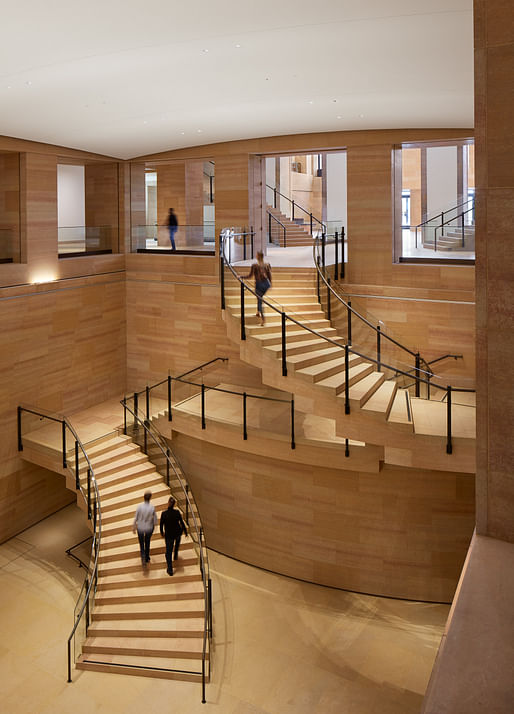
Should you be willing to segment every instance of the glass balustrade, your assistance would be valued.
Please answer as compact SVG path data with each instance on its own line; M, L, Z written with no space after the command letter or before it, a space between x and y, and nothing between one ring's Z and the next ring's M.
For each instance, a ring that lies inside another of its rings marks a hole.
M117 227L110 225L102 226L63 226L58 228L58 251L59 257L74 257L89 254L101 254L117 252L118 235L118 231Z
M198 252L213 252L215 248L216 237L214 220L197 225L179 225L174 235L175 246L177 251ZM154 225L137 225L132 227L131 238L131 252L149 252L170 251L172 247L168 225Z

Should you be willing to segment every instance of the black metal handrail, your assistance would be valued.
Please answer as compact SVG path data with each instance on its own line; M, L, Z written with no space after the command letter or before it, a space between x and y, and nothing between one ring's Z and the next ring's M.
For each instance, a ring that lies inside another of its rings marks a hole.
M245 391L241 392L225 389L218 387L205 387L205 383L196 383L177 377L168 377L168 380L183 383L192 386L197 387L201 389L201 417L202 429L206 429L206 419L205 396L206 390L235 395L242 397L243 409L243 439L248 440L247 419L247 399L258 399L264 401L269 401L290 404L291 432L291 449L296 449L295 438L295 407L294 398L288 399L284 399L248 393ZM172 422L171 390L168 390L169 397L168 406L168 420Z
M460 228L462 232L461 245L463 248L465 245L465 232L466 228L470 228L474 224L470 224L469 223L467 227L464 223L464 216L470 212L474 211L474 205L473 207L464 211L456 216L445 221L439 225L435 226L434 233L434 251L437 251L437 232L440 228L441 232L441 238L443 238L443 232L445 227L450 227L450 224L454 221L461 219L461 225L453 226L458 229Z
M291 322L326 342L344 351L345 357L345 400L344 404L345 414L350 414L349 383L349 357L350 353L358 356L377 365L377 372L384 368L403 375L410 376L409 372L383 362L380 355L380 340L377 336L377 358L371 357L356 350L348 344L343 344L325 335L302 323L278 308L266 298L261 296L262 302L275 312L281 314L281 350L282 376L287 376L287 358L286 327L287 321ZM447 392L448 405L447 414L447 441L446 450L448 454L452 454L451 411L451 391L468 392L474 392L474 389L455 388L450 385L441 385L429 381L433 374L427 375L427 380L420 376L423 371L417 358L416 363L416 391L418 392L421 384L426 384L428 388L432 386ZM248 285L227 260L224 247L223 230L220 235L220 255L234 276L241 286L241 339L245 341L246 337L244 326L245 320L244 305L244 292L247 291L257 297L256 291ZM224 281L220 288L224 291ZM224 305L224 295L222 295L222 305Z
M267 211L268 217L268 238L269 242L273 242L272 239L272 220L279 224L282 229L283 233L282 243L284 248L286 247L286 226L275 216L269 211Z
M148 413L149 398L152 390L161 386L169 381L169 376L152 385L147 386L138 392L133 393L135 405L137 409L139 397L145 394L147 407L147 418L149 418ZM228 362L228 357L216 357L179 375L176 379L185 377L193 373L203 369L219 361L224 362Z
M471 208L467 210L473 211L475 207L475 198L468 198L467 200L460 203L455 206L432 217L423 221L415 226L415 247L418 248L418 228L421 232L421 230L426 227L438 227L432 224L439 218L441 218L441 223L437 225L444 225L444 216L454 211L458 211L458 209L470 203L472 204ZM447 220L454 220L456 216L452 219Z
M326 225L322 221L317 218L310 212L305 209L293 200L283 194L274 187L266 184L266 188L273 190L274 194L274 203L273 207L277 210L277 195L281 196L291 204L291 220L295 222L295 208L296 208L308 215L310 220L310 232L312 236L313 230L313 221L319 224L323 233L326 233Z
M17 419L18 431L18 450L23 452L22 423L22 415L26 412L61 424L63 469L68 469L66 429L70 431L75 441L74 446L75 478L76 490L80 491L87 506L88 519L93 521L93 535L91 555L92 567L87 568L87 574L75 610L76 611L81 594L85 590L83 602L78 613L75 617L75 622L67 642L68 674L68 682L72 682L71 673L71 643L84 613L86 613L86 633L89 626L90 609L89 601L93 584L96 592L96 586L98 578L98 562L101 539L101 508L98 487L92 466L86 451L74 428L65 417L55 415L49 412L18 406L18 415ZM86 462L87 468L87 492L85 492L80 481L80 472L79 451L81 451ZM94 491L93 510L91 507L92 503L91 492L92 487Z
M72 551L79 547L92 538L92 536L88 536L88 537L84 539L78 543L72 546L65 550L65 554L71 558L78 562L79 566L84 568L85 570L89 572L89 565L85 563L82 559L75 555Z
M205 693L206 675L210 677L210 655L209 659L209 671L206 672L207 639L212 637L212 584L209 574L209 567L207 551L203 529L199 524L195 514L194 499L189 485L185 483L179 471L175 466L175 462L180 465L180 470L184 473L179 461L159 431L146 419L138 414L137 404L133 409L129 406L126 397L121 401L124 411L124 423L123 432L127 435L127 411L132 415L135 429L144 428L144 453L148 454L148 436L166 460L166 485L170 487L172 471L177 480L185 498L185 510L184 519L191 535L189 520L190 515L193 522L193 528L197 539L198 551L204 594L204 627L202 657L202 703L206 702ZM169 671L182 671L180 670L166 669ZM173 461L169 458L173 454Z

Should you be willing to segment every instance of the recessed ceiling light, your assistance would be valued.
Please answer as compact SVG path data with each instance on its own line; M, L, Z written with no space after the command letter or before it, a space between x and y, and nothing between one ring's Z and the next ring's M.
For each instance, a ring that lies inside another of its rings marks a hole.
M266 77L265 79L266 81L270 81L271 78L270 77Z
M314 101L310 100L309 99L308 104L312 105L314 103L312 102Z
M333 103L337 103L337 99L333 99L332 101Z
M364 114L359 114L359 118L362 119L364 118Z
M181 133L180 131L181 135L185 135L185 131L181 131Z
M26 86L30 86L32 85L32 81L29 80L25 82Z
M12 89L12 86L9 85L8 87L7 85L7 89L10 90Z
M148 121L147 120L143 120L143 124L146 124L144 125L148 124Z
M202 133L203 130L201 129L197 129L197 133Z
M209 51L209 49L205 48L203 49L202 50L203 53L208 53Z
M341 115L337 115L336 119L337 118L339 120L343 118Z
M237 48L241 48L241 45L240 44L236 44L235 47Z

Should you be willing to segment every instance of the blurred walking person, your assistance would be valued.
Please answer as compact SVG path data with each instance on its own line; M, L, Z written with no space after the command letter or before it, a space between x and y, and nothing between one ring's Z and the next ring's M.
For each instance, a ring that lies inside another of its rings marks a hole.
M186 535L187 531L181 514L178 510L174 508L175 502L174 498L170 496L167 510L162 512L160 519L160 530L161 536L165 538L167 571L170 576L173 575L173 560L177 560L180 544L182 534Z
M141 558L143 568L145 568L150 561L150 541L157 521L157 517L155 509L150 503L152 493L148 491L144 493L144 501L140 504L137 507L133 523L133 532L138 534Z

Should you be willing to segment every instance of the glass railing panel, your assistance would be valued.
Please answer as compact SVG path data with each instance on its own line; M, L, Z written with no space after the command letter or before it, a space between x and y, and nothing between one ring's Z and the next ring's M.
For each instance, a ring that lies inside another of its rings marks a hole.
M202 224L194 225L179 225L174 235L175 246L177 250L184 250L197 252L210 251L214 250L216 241L215 221L206 221ZM131 252L158 251L170 251L172 247L170 239L169 229L167 225L137 225L132 227L131 236Z
M87 254L111 253L115 251L114 236L117 235L117 228L111 225L106 225L102 226L71 226L58 228L58 254L63 257Z

